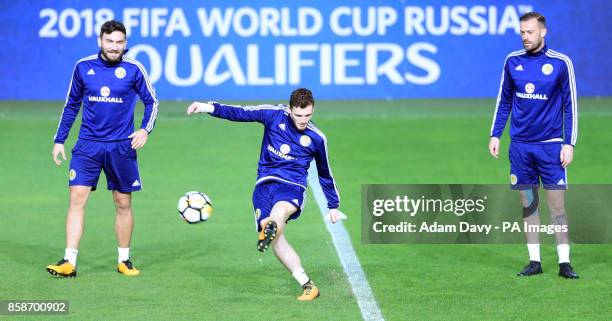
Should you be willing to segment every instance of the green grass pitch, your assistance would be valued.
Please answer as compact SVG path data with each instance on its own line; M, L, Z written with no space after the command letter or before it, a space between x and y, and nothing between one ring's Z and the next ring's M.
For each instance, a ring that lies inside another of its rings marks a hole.
M137 278L125 278L116 272L116 243L114 233L114 210L104 177L100 179L99 190L91 195L86 214L86 227L78 258L79 276L75 279L54 279L43 268L63 256L65 212L68 204L67 163L58 168L51 160L52 140L61 111L62 102L20 102L0 101L0 276L0 300L70 300L69 316L43 316L49 320L359 320L361 315L312 195L300 220L288 224L287 237L300 254L306 270L319 286L323 295L316 302L296 302L299 287L271 253L257 253L250 197L255 179L262 128L259 124L232 123L206 116L187 117L183 114L188 102L162 102L156 129L138 156L144 191L134 194L135 226L131 257L143 273ZM324 101L318 103L314 121L328 136L330 160L342 197L341 209L350 217L345 224L385 320L611 320L612 245L576 245L572 247L573 264L582 277L577 282L557 278L556 252L553 245L542 245L544 275L526 279L514 275L528 261L525 245L360 245L360 185L372 183L508 183L507 132L502 140L502 153L498 161L489 156L487 146L494 100ZM573 165L568 170L571 184L612 184L611 99L580 99L580 134ZM202 190L212 198L216 209L209 222L193 226L180 221L175 207L178 197L188 190ZM69 152L77 137L77 122L66 145ZM11 320L39 320L42 316L10 316Z

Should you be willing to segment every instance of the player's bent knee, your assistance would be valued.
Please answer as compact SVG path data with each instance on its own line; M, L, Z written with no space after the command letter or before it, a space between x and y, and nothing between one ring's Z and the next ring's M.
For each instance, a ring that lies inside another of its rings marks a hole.
M271 214L271 218L273 216L282 218L286 220L293 214L297 211L296 207L290 203L285 201L280 201L275 204L272 209Z

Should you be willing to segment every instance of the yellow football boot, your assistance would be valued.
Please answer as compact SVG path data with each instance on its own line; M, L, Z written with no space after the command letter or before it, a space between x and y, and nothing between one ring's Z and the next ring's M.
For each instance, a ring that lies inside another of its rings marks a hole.
M303 294L298 297L297 300L302 301L310 301L314 300L320 296L320 292L316 286L312 281L308 281L303 287Z
M275 221L269 220L261 231L258 237L257 248L259 252L265 252L268 248L271 242L276 238L277 234L277 225Z
M120 263L118 263L117 270L118 272L127 276L136 276L140 274L140 271L134 267L133 267L132 263L129 259L124 261Z
M49 273L56 276L67 278L76 277L77 273L76 267L74 266L65 259L61 259L56 265L48 265L46 268L48 272Z

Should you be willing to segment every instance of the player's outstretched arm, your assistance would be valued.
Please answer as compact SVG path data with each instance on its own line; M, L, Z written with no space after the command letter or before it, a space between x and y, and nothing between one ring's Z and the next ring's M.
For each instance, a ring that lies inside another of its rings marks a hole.
M499 154L500 139L497 137L492 137L490 138L489 147L488 145L490 153L493 157L498 158Z
M283 105L250 105L246 106L234 105L227 105L212 101L206 103L194 102L187 108L187 114L190 115L194 113L207 113L214 117L237 122L258 122L265 125L279 113L286 111L286 107Z
M56 165L61 165L64 160L66 160L64 144L56 143L55 142L52 152L53 159ZM63 159L59 159L59 155L61 155Z
M186 111L188 116L189 115L196 113L210 113L214 112L214 105L207 103L197 102L193 102L193 103L189 105Z

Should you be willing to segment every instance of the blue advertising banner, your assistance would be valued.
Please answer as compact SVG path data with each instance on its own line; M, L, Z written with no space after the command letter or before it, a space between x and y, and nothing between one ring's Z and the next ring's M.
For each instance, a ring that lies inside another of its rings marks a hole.
M607 1L552 1L535 0L513 1L357 1L349 3L337 0L288 2L272 1L129 1L109 0L102 2L74 1L4 1L0 4L1 32L4 41L0 56L0 99L64 99L75 62L79 59L97 52L100 24L109 19L121 20L127 27L129 53L144 64L161 99L284 99L289 91L300 86L310 87L319 99L467 98L496 96L503 63L507 53L522 48L519 35L519 15L534 10L547 16L548 34L546 38L549 47L566 54L572 59L576 73L579 96L612 96L611 63L612 38L607 34L612 16Z

